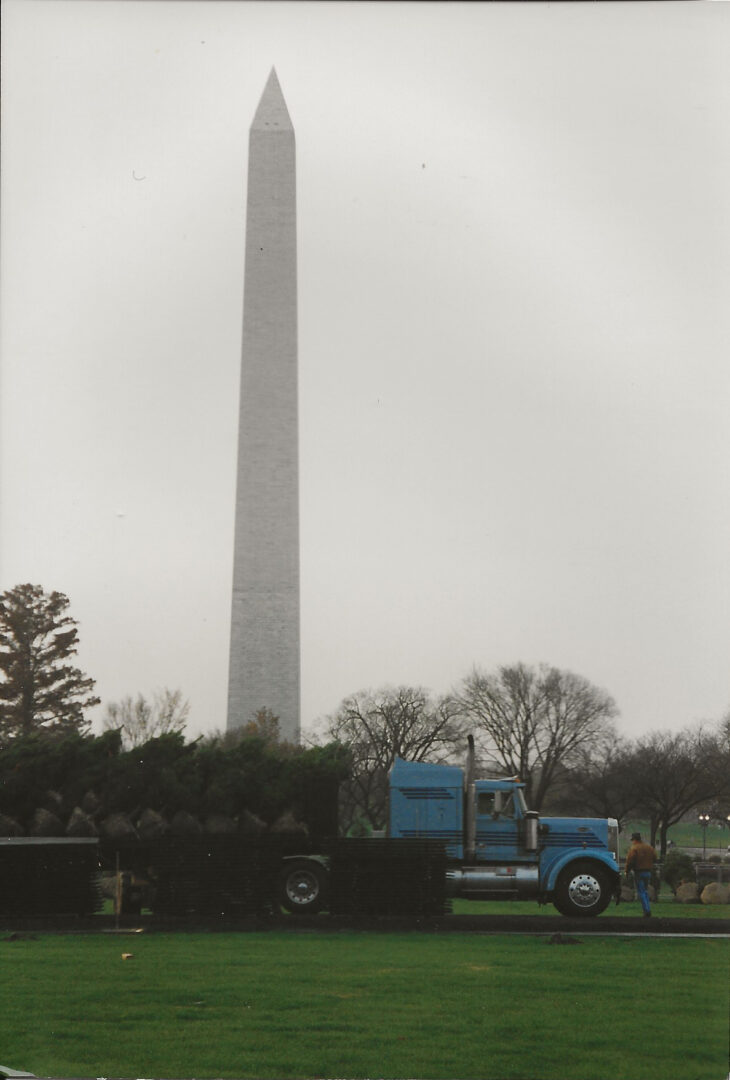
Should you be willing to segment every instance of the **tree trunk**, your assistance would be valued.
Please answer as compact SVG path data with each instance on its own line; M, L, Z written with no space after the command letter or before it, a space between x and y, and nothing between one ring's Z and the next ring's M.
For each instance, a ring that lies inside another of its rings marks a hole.
M663 862L666 856L667 844L667 839L669 824L664 818L661 822L660 833L660 851L659 856L661 861Z

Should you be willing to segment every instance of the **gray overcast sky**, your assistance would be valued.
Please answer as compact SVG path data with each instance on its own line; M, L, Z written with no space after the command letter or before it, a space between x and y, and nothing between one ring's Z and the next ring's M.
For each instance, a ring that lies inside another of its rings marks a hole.
M580 673L615 696L626 734L720 717L730 704L730 476L729 372L730 10L725 4L248 3L3 0L2 337L0 588L28 581L68 593L81 630L80 665L94 677L104 702L169 685L190 697L192 733L225 725L243 273L247 132L270 69L275 64L296 131L298 156L303 724L305 729L352 691L409 682L445 693L476 664L544 661Z

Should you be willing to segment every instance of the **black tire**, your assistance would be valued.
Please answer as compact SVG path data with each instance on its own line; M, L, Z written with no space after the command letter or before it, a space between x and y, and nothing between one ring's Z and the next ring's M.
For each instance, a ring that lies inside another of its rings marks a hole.
M613 883L609 872L596 863L589 861L581 861L568 865L559 875L553 897L553 904L561 914L568 917L590 917L600 915L609 904L613 893Z
M284 863L279 884L279 899L282 906L293 914L313 914L321 911L325 905L327 897L328 877L326 868L315 860L302 858L290 860Z

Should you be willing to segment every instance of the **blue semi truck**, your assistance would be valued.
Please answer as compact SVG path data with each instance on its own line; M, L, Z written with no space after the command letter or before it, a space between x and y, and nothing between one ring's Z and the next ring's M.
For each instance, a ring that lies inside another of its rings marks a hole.
M526 808L522 784L516 779L475 779L474 744L470 736L466 768L397 759L390 773L388 837L443 841L448 859L446 890L451 896L477 900L529 899L541 904L552 903L564 916L594 916L603 912L613 898L619 901L618 823L615 819L544 817ZM282 878L281 902L292 912L318 911L326 901L327 875L326 861L313 856L288 860Z

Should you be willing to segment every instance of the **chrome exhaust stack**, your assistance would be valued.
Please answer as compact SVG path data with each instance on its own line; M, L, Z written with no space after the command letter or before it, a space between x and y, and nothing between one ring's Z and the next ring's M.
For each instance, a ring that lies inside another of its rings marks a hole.
M525 833L524 842L525 850L529 852L536 852L538 849L538 835L539 813L536 811L527 811L525 815Z
M475 768L475 756L474 737L470 734L468 738L467 754L464 775L465 801L464 812L464 856L466 861L473 861L475 857L476 843Z

